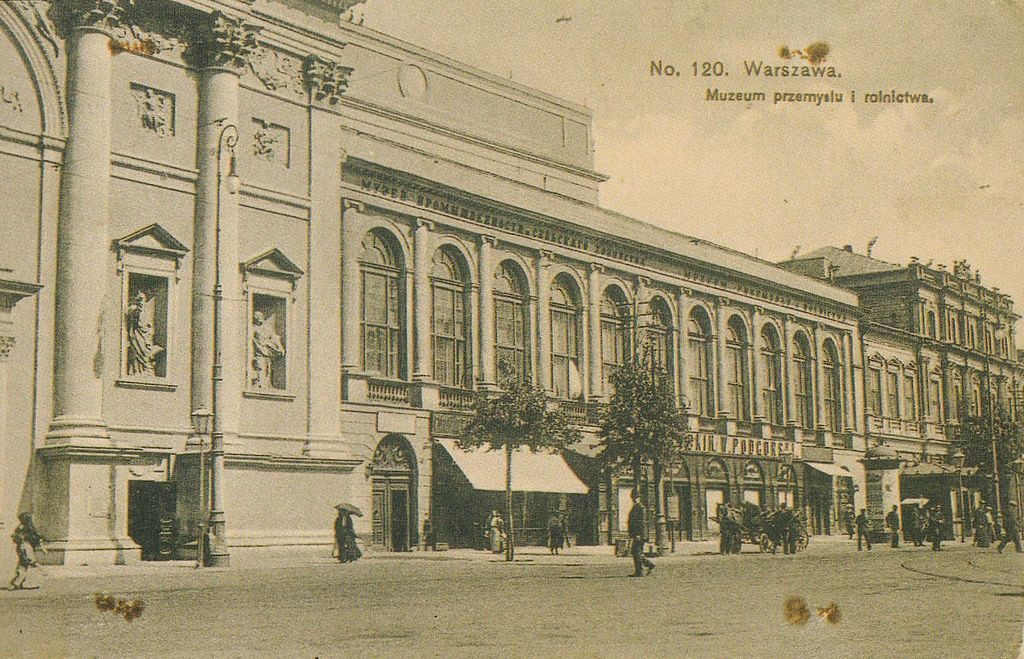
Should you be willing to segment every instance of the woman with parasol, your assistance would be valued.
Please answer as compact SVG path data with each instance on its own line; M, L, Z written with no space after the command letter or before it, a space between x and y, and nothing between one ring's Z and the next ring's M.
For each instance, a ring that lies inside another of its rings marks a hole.
M337 557L340 563L352 562L360 558L362 554L357 545L353 522L352 515L362 516L361 510L351 504L344 503L334 506L339 512L334 524L335 540L337 547Z

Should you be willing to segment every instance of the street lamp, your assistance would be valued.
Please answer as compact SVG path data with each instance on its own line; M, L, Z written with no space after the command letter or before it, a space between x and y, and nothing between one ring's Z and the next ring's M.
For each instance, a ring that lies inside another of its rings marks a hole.
M220 251L222 190L225 186L229 194L237 194L242 184L237 174L235 148L239 138L237 125L228 123L221 128L217 142L216 169L214 253L213 334L213 352L211 404L212 413L211 448L210 508L209 525L211 532L209 562L211 566L226 567L229 563L225 534L225 518L223 504L224 454L222 407L223 393L222 332L221 321L223 301L223 288L221 278ZM223 155L226 149L230 157L229 169L225 182L222 172Z
M212 431L211 412L205 408L200 408L193 411L191 415L194 433L198 437L199 445L199 461L198 474L199 488L197 530L196 536L197 540L196 568L204 567L204 558L206 521L207 513L205 484L206 478L205 451L204 438Z
M962 472L966 456L960 447L951 457L957 469L958 487L957 493L958 509L961 527L960 539L961 543L965 543L965 529L967 522L966 514L964 504L964 500L962 476Z

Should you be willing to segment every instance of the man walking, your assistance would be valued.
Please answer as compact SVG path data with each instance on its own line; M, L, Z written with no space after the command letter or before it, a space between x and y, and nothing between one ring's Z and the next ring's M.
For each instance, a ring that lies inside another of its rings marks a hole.
M931 512L928 518L929 522L928 530L932 545L932 551L941 551L941 544L945 531L945 519L940 508L937 505Z
M647 531L646 522L647 512L645 507L639 500L638 492L634 489L631 494L633 505L628 516L628 533L630 537L632 555L634 566L634 573L630 576L637 577L644 576L644 568L646 568L646 574L650 574L656 565L644 555L644 547L647 537Z
M871 549L871 543L869 533L869 522L866 513L866 509L862 509L856 518L855 523L857 534L857 547L858 551L862 551L862 542L866 543L866 547L869 552Z
M894 505L891 512L886 517L886 524L889 528L891 533L891 548L899 548L900 519L898 509L896 505Z
M1012 541L1017 552L1022 552L1021 542L1018 530L1018 525L1016 501L1010 500L1004 512L1004 522L1003 527L1004 535L997 549L1000 554L1008 543Z

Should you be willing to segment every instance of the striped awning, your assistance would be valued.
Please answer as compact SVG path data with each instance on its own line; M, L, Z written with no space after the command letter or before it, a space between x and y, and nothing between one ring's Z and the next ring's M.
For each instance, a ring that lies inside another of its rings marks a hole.
M580 480L561 455L547 452L532 452L528 450L517 450L512 457L512 487L513 491L576 494L587 494L590 488ZM437 438L436 443L442 446L469 481L474 489L486 491L505 491L505 457L503 452L482 449L468 450L459 448L453 439Z

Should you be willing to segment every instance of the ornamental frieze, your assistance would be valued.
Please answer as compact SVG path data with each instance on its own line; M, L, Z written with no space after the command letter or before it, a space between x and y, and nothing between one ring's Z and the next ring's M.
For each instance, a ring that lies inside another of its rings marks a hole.
M287 92L300 97L305 95L305 90L301 60L295 57L266 48L261 48L249 60L249 68L266 90L276 92Z

